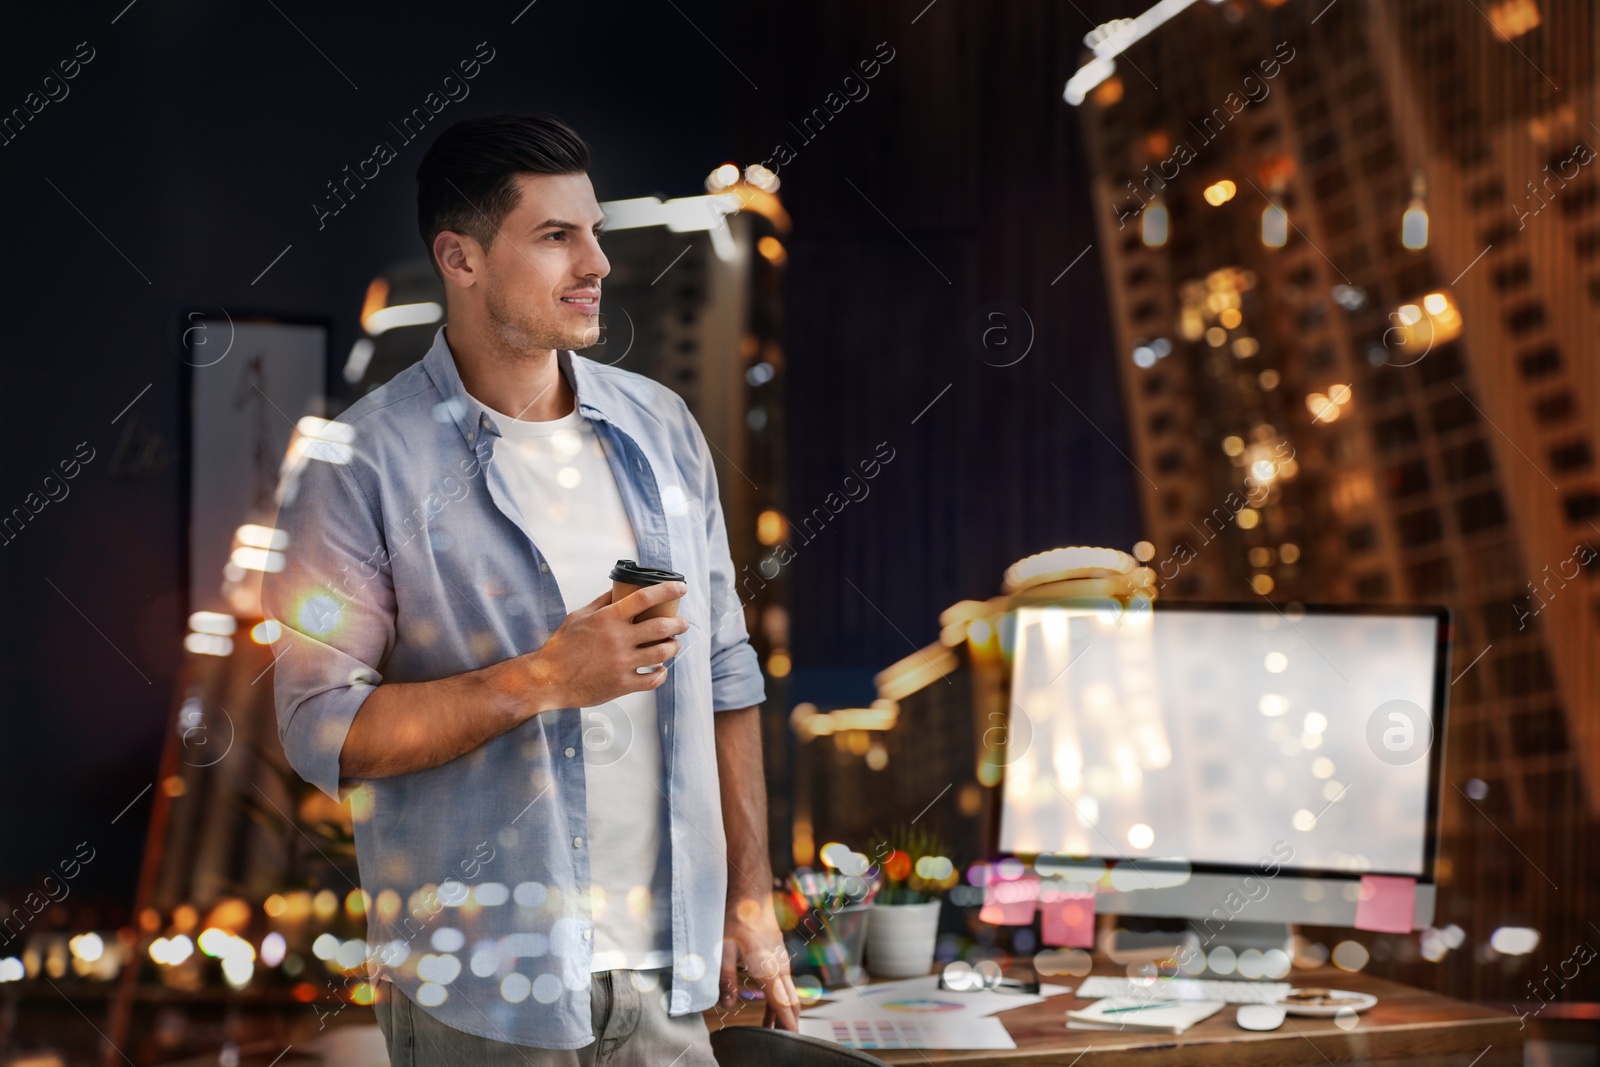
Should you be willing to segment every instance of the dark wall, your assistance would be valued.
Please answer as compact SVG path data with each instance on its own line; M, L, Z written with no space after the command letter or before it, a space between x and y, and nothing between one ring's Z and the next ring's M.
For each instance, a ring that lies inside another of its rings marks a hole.
M170 325L178 305L193 302L333 319L332 359L343 364L367 282L393 260L425 254L414 227L414 171L428 140L453 120L497 111L554 111L590 140L599 197L694 195L731 148L727 95L737 77L699 30L726 41L727 4L535 3L218 3L100 0L69 4L8 2L0 6L0 112L20 106L65 59L93 56L0 150L0 323L0 398L4 404L0 514L20 505L84 441L95 453L59 502L48 503L0 552L0 893L27 887L86 839L99 853L74 884L80 892L124 894L131 886L152 794L113 820L154 779L184 633L180 467L181 374ZM410 145L391 129L483 43L494 56ZM398 156L320 228L313 203L386 139Z
M1094 238L1077 116L1060 95L1082 55L1089 19L1071 4L1016 2L980 4L899 0L880 4L823 3L798 17L791 6L741 5L735 53L759 89L734 81L738 159L776 163L785 205L793 216L786 360L791 519L798 523L885 441L896 457L831 522L793 533L794 700L863 701L872 697L871 674L937 638L939 611L960 599L995 596L1005 567L1024 555L1073 542L1126 548L1139 536L1125 445L1098 254L1089 247Z

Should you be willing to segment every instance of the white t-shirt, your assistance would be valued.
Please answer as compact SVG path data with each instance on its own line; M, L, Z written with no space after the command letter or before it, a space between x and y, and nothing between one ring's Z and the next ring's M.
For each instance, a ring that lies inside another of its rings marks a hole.
M662 761L654 690L626 694L601 707L582 709L592 899L595 929L592 971L671 967L670 898L655 877L660 855ZM591 424L576 409L565 417L547 422L520 420L495 411L503 438L494 455L532 538L548 562L569 613L585 605L611 587L610 571L619 559L637 559L636 538L608 460Z

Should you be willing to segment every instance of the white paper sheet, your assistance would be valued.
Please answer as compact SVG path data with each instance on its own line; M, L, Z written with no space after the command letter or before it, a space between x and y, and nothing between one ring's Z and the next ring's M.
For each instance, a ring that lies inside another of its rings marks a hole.
M934 975L889 982L875 983L828 992L831 1002L803 1009L804 1017L832 1020L878 1016L878 1012L896 1019L901 1017L980 1018L1042 1002L1049 996L1070 992L1070 987L1042 985L1040 995L986 991L954 992L938 989L939 976Z
M953 1018L945 1016L913 1015L890 1019L868 1011L872 1016L841 1019L819 1019L804 1017L800 1020L800 1033L856 1048L868 1050L895 1049L1000 1050L1017 1048L1000 1020L993 1018Z

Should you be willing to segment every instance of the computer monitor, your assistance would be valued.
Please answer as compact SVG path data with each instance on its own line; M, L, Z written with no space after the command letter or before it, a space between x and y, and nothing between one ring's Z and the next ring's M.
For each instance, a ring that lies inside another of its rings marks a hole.
M1101 913L1186 919L1196 932L1256 923L1353 926L1363 873L1416 878L1413 929L1431 925L1434 913L1438 801L1448 687L1449 614L1446 608L1276 605L1263 601L1233 604L1135 602L1139 610L1101 611L1057 603L1017 606L1010 621L1011 687L997 842L1002 855L1044 855L1035 865L1090 878L1103 867L1109 872L1095 902Z

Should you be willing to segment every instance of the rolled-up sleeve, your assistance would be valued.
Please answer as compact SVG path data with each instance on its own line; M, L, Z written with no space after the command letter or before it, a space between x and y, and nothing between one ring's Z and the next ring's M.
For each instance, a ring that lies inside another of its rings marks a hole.
M680 397L679 405L695 457L698 476L695 481L705 522L704 527L710 565L711 675L714 712L741 709L761 704L766 698L764 681L758 657L749 640L743 604L740 600L719 493L718 479L708 444L696 420Z
M275 644L274 692L279 735L290 764L303 779L338 800L341 751L351 723L364 701L383 680L379 670L393 645L395 634L395 600L380 511L372 492L360 483L371 476L348 451L325 459L308 457L293 478L293 489L280 508L278 527L287 535L284 567L263 581L263 613L282 628Z

